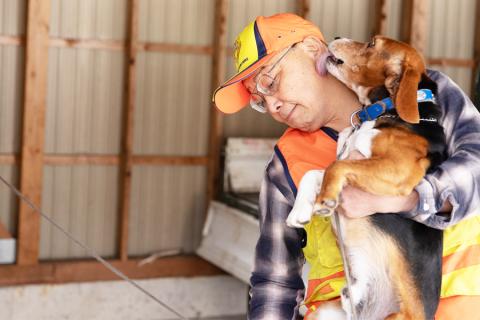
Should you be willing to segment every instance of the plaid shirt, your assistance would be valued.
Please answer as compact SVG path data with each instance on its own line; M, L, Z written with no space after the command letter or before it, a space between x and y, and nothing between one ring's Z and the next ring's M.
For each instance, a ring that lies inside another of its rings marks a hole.
M270 320L299 319L298 308L303 299L305 289L301 275L304 262L302 250L304 238L304 230L287 227L285 221L294 203L295 195L286 178L284 165L277 149L267 167L260 194L260 237L257 244L255 263L251 278L251 298L249 312L249 320ZM475 213L480 206L480 115L470 100L455 83L442 73L428 70L429 76L437 82L438 88L437 102L442 106L443 114L441 120L447 139L449 158L434 172L426 176L415 189L420 194L417 209L404 214L408 217L435 228L444 229ZM454 208L449 215L436 214L447 198Z

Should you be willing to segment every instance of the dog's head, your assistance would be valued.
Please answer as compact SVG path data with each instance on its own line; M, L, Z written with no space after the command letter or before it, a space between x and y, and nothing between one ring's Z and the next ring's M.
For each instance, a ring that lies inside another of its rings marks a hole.
M330 73L355 91L360 92L356 88L363 87L367 95L370 90L381 85L385 85L393 100L399 115L403 120L412 123L419 123L419 116L417 102L417 88L422 75L426 69L423 57L412 47L405 43L381 36L374 36L370 42L364 43L342 38L335 40L329 44L328 48L332 55L327 60L327 69Z

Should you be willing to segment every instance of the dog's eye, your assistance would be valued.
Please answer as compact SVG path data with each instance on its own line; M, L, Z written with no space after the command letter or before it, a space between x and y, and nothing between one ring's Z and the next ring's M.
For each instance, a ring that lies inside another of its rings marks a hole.
M371 48L375 46L375 39L373 39L367 44L367 48Z

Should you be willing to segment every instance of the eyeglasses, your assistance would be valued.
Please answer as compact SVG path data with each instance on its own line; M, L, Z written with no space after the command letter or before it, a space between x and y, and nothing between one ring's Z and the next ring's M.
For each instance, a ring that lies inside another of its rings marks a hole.
M266 113L267 111L265 104L266 102L264 96L270 96L274 94L278 91L279 83L278 74L275 76L270 75L270 73L279 63L295 45L293 45L288 48L276 62L270 67L268 71L263 73L259 73L254 81L256 86L256 91L258 92L251 93L250 102L250 106L255 110L261 113Z

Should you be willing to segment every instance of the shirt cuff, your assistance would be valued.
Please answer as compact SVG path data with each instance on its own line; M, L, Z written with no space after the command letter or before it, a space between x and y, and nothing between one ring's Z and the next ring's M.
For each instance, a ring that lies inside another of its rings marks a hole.
M434 191L432 186L426 179L422 179L420 183L414 189L418 194L419 199L417 205L414 209L409 212L404 213L405 217L419 221L424 221L437 212L439 208L436 208L436 203L434 195Z

